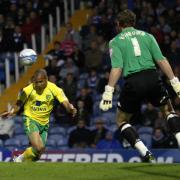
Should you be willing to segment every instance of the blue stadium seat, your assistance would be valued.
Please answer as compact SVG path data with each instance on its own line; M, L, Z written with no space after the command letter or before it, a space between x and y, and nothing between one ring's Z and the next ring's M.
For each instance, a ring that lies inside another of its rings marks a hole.
M62 150L68 150L70 148L66 145L61 145L63 146L57 146L57 148L55 149Z
M141 126L143 127L141 127L136 131L140 134L150 134L150 136L153 132L153 128L151 127Z
M59 138L60 139L66 138L62 135L56 134L52 134L54 135L50 135L48 138L48 140L52 140L51 139L56 141L54 142L58 142Z
M25 140L28 140L27 136L24 134L17 134L19 135L15 135L14 138L21 141L21 142Z
M85 85L85 80L83 79L81 79L77 81L77 88L80 89L84 87Z
M15 123L22 124L23 126L23 121L22 116L16 116L12 119L14 119Z
M0 82L5 82L5 71L4 70L0 68Z
M20 140L13 138L9 139L8 139L4 142L4 146L8 147L6 146L12 146L17 147L21 145Z
M93 115L96 116L102 115L100 114L102 113L99 107L100 101L96 101L93 106Z
M103 119L109 124L115 124L116 122L116 113L114 112L105 112L103 113L102 114L102 119Z
M52 127L54 128L50 128L49 131L49 135L55 134L59 134L66 135L66 131L65 128L61 127Z
M15 124L15 130L18 129L23 129L23 128L22 124L18 123L15 122L14 126Z
M65 138L61 138L63 139L59 139L57 142L57 145L58 147L67 145L67 140Z
M4 146L3 145L3 142L0 138L0 147Z
M107 127L113 132L115 132L118 128L117 124L113 124Z
M77 128L75 127L77 126L73 126L67 129L67 131L68 136L71 132L72 131Z
M55 139L48 139L46 145L47 146L56 146L56 142Z
M23 139L21 142L21 144L24 148L29 146L29 140L27 139Z
M5 148L12 152L16 150L20 150L20 147L18 146L6 146Z
M147 147L150 148L152 147L152 135L148 134L139 134L139 136L140 138Z
M15 126L15 129L14 134L17 135L25 135L25 133L24 128L18 125L19 126Z

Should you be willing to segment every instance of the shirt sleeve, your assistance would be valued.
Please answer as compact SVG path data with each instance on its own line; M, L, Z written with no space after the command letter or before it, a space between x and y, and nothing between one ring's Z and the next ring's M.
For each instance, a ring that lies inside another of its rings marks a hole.
M18 94L17 100L20 101L25 102L26 98L27 98L27 96L24 89L21 89Z
M151 43L150 47L151 53L153 57L153 58L155 61L164 60L165 58L162 53L158 44L155 38L151 35L150 36L151 37L151 41L150 45Z
M53 89L54 94L58 101L61 103L65 101L68 101L68 99L65 94L64 91L60 88L56 86L54 86Z
M119 46L118 48L118 43L114 40L116 39L112 40L109 42L109 51L111 60L111 64L112 68L123 68L123 61L122 54L120 48Z

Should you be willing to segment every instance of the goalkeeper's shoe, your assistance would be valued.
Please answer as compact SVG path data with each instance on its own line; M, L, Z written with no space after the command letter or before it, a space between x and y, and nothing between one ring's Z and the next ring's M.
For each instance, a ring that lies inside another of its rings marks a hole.
M147 151L145 156L143 157L142 158L142 162L154 163L155 161L155 159L153 155L150 151Z

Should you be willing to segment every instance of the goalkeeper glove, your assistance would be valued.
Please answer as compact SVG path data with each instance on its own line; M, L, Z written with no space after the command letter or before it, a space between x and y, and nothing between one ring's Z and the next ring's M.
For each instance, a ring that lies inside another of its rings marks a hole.
M180 98L180 82L178 78L176 77L174 77L174 78L170 80L170 83L176 93L179 98Z
M100 103L100 106L99 106L101 110L106 111L110 109L111 107L112 109L112 101L114 89L115 88L108 85L106 85L105 88L105 90L102 96L102 99Z

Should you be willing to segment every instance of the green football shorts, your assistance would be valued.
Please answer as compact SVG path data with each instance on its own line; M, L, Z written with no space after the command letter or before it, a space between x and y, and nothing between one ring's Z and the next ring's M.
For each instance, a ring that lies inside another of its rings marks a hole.
M30 118L31 117L23 116L23 119L25 132L28 136L33 132L39 132L40 135L42 139L44 146L45 146L47 139L47 138L48 133L49 125L50 124L42 125L36 121Z

